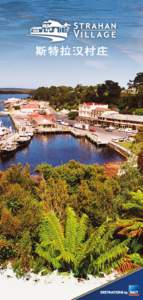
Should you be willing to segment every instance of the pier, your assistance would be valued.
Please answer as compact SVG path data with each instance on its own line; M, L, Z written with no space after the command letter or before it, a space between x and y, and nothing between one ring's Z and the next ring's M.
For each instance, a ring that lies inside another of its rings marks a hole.
M58 134L69 133L78 138L83 137L87 138L88 140L97 145L107 145L108 143L107 138L106 140L98 137L96 134L91 134L91 132L85 130L77 129L74 128L69 126L62 126L58 125L57 127L53 128L48 128L41 130L36 130L35 133L41 134L56 133Z
M115 137L108 133L105 134L104 132L91 133L89 130L84 130L75 128L71 126L55 125L55 127L44 128L44 127L39 129L37 128L33 128L31 124L26 121L17 120L14 116L10 115L13 121L15 126L16 132L10 132L5 136L1 142L0 147L0 153L9 153L14 150L16 151L20 146L24 145L29 143L31 139L34 134L71 134L75 137L80 138L84 137L97 146L105 146L107 145L122 155L122 156L127 158L131 156L131 152L128 150L124 148L115 142L114 141Z
M108 146L116 151L122 155L122 156L127 158L131 156L130 152L117 144L118 141L127 139L127 134L124 134L116 130L116 132L108 132L102 128L96 128L95 132L90 131L90 129L86 129L80 128L75 127L75 124L59 124L55 121L47 120L45 114L41 115L37 113L33 113L33 114L25 112L19 111L1 111L0 116L4 116L8 115L11 119L14 125L15 130L4 137L0 144L0 153L10 153L17 150L20 147L29 143L31 139L34 134L70 134L75 137L80 138L84 137L97 146ZM34 103L33 106L38 105Z
M127 159L131 156L132 152L131 154L131 150L130 152L129 150L114 142L111 142L107 145L109 145L109 147L113 149L119 153Z

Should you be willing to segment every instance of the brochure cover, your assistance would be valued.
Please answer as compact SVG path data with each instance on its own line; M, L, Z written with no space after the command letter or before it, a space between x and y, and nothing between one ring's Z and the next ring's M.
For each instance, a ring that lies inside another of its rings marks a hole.
M139 0L116 1L106 0L52 0L0 0L0 284L1 298L7 300L32 299L39 300L43 298L58 300L89 299L126 299L132 296L142 299L143 293L143 164L143 2Z

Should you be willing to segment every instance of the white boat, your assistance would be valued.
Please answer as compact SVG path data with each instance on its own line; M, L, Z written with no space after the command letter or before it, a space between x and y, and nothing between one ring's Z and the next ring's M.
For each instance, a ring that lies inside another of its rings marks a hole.
M17 149L17 143L5 143L7 144L3 144L0 148L0 154L3 155L7 155L12 153L16 151Z
M31 138L34 134L34 131L32 127L26 127L26 129L24 130L19 130L18 133L19 135L25 137L23 136L27 137L26 136Z
M2 121L0 121L0 138L5 136L6 135L10 133L11 129L6 127L2 125Z
M29 143L31 139L31 137L26 135L19 135L16 140L18 141L16 142L20 145L24 145Z

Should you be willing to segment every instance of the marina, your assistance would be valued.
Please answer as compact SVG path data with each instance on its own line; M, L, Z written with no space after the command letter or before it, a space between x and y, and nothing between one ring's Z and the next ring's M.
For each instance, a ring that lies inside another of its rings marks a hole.
M49 105L49 103L41 101L40 102L24 98L22 99L16 96L16 97L7 98L3 103L2 109L0 112L0 169L4 169L15 163L29 164L31 166L31 170L34 170L37 164L44 163L48 163L55 166L68 162L70 160L76 160L82 163L89 164L104 164L110 162L115 162L122 161L132 155L115 142L126 139L129 137L127 132L115 131L113 126L109 126L107 129L90 126L86 123L71 122L58 119L55 112Z

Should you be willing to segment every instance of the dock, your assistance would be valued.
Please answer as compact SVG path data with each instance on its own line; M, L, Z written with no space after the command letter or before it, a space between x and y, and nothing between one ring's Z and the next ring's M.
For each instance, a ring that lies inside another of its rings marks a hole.
M93 134L89 131L78 129L68 126L64 126L58 125L57 127L53 128L47 128L39 130L36 130L35 133L42 134L47 133L45 134L51 133L60 134L67 133L71 134L76 137L79 138L85 137L86 138L91 142L94 144L99 145L106 145L108 144L108 140L104 138L101 137L101 138L95 134Z
M111 148L123 156L128 159L132 154L130 150L129 150L114 142L111 142L108 144L110 148Z
M11 149L14 149L13 145L16 145L16 149L18 149L21 144L21 146L29 142L34 134L72 134L74 137L79 138L85 138L97 146L106 146L106 145L113 149L125 157L128 158L131 156L131 152L129 150L125 149L119 145L115 142L117 140L121 138L116 133L116 137L114 134L106 132L102 129L98 130L95 132L91 132L90 130L84 129L75 128L75 127L67 125L63 125L51 122L49 126L50 127L46 126L39 127L34 125L30 119L25 116L21 114L13 113L1 112L2 115L9 115L12 120L13 123L16 131L6 136L6 140L2 142L2 146L0 146L0 152L1 154L1 149L7 149L7 145L12 145L11 146ZM10 152L10 146L8 148Z

